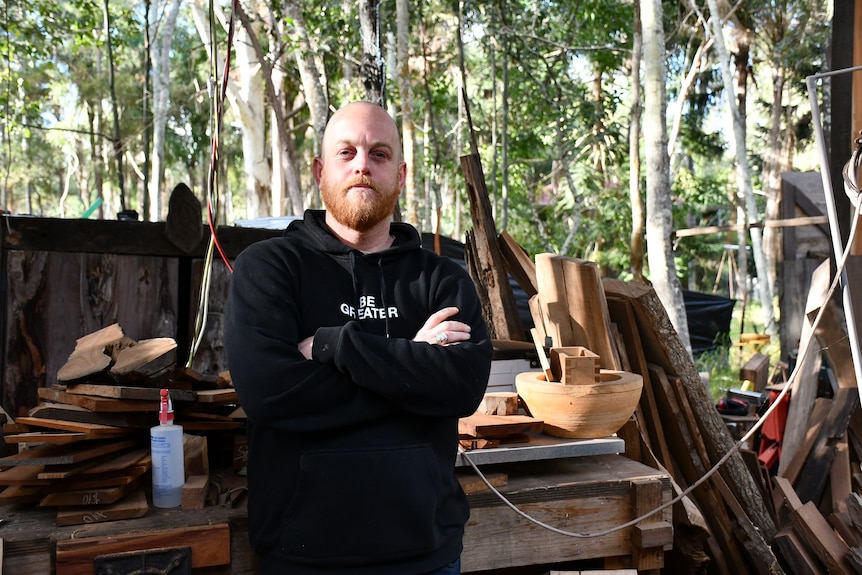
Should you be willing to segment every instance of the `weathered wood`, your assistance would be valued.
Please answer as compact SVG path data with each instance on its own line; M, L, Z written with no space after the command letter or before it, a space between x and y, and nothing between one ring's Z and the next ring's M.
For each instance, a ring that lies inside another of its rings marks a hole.
M610 317L620 330L630 365L630 370L642 376L644 384L637 415L645 434L644 438L666 470L672 468L671 457L662 429L658 413L655 395L649 375L649 370L635 316L632 302L625 298L607 297Z
M111 365L115 353L119 353L122 348L135 342L127 338L119 324L115 323L77 339L74 350L65 363L57 372L57 382L77 381L96 374L101 374Z
M666 372L677 376L687 397L707 449L711 465L718 461L734 447L734 442L720 417L691 357L672 325L664 307L651 287L626 283L618 280L604 279L603 284L606 293L631 299L646 352L650 360L662 366ZM764 540L771 540L776 531L774 522L769 514L758 488L738 452L734 452L727 460L723 469L725 479L751 518L753 524L762 533Z
M818 560L808 549L796 533L791 526L786 526L778 533L774 539L774 543L783 559L788 565L791 571L794 575L826 575L826 570Z
M86 395L125 400L160 402L160 389L131 386L88 384L74 384L67 387L68 393L73 394ZM169 388L170 396L173 402L182 401L195 402L198 397L198 392L173 388ZM230 392L231 390L217 390Z
M820 265L811 276L810 290L806 302L804 319L799 344L800 355L797 360L797 376L791 391L792 400L789 406L782 444L778 470L778 474L784 475L787 466L794 456L796 451L803 442L808 427L807 422L817 395L818 380L822 359L821 347L815 344L812 322L823 303L829 285L830 275L828 259Z
M136 445L136 439L116 439L114 440L101 440L82 442L69 446L57 446L49 445L36 447L20 453L0 458L0 467L6 467L22 465L55 465L76 463L111 453L117 452Z
M538 293L538 287L536 281L536 275L535 264L526 251L504 230L498 237L498 243L508 272L525 292L529 298Z
M149 379L162 375L176 366L177 358L177 342L172 338L163 337L140 340L134 345L125 348L118 353L114 363L109 370L111 375L117 382L145 385Z
M37 427L82 433L87 439L110 437L115 437L129 435L136 432L132 429L91 423L84 423L71 421L30 417L20 417L17 421L21 424Z
M477 154L461 156L461 165L466 184L474 230L468 235L468 270L475 274L473 278L479 292L486 291L492 317L487 319L492 338L522 341L526 339L524 329L521 323L513 293L506 272L503 258L497 240L497 235L481 164Z
M524 519L510 510L496 496L486 490L468 495L472 514L465 531L462 569L465 573L530 565L546 565L593 558L632 557L630 540L632 528L613 529L635 517L634 482L657 482L662 485L660 501L670 501L670 482L666 474L619 456L601 456L545 462L534 462L521 466L510 466L508 484L500 489L511 502L527 514L558 529L582 534L597 533L609 529L609 533L588 538L573 537L551 532ZM671 511L669 507L649 518L645 523L671 522ZM669 539L651 541L657 546L666 546L673 541ZM652 499L643 499L645 511ZM673 534L663 530L665 537Z
M815 554L826 566L830 574L845 575L850 575L854 573L847 560L849 549L846 544L837 536L829 524L819 511L813 502L807 502L791 513L791 518L794 528L810 547Z

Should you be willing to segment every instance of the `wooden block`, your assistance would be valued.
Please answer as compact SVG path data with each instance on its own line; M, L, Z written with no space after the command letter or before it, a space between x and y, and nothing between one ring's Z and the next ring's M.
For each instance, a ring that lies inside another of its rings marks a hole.
M740 369L739 377L740 381L750 381L753 385L754 391L762 391L768 383L769 371L769 357L760 353L755 353Z
M518 412L518 394L514 392L491 392L485 394L476 411L478 413L488 415L516 415Z
M559 381L566 385L590 384L599 383L601 366L599 356L583 346L572 346L570 347L551 347L551 369L555 381Z
M182 491L182 501L181 505L182 509L204 509L209 483L209 475L193 475L188 477L183 486Z
M673 540L673 524L662 521L653 523L639 524L633 528L631 536L631 541L634 546L640 549L646 549L658 547L662 548L667 545L672 544Z
M474 414L468 417L459 419L459 434L463 436L495 439L532 431L541 431L543 427L543 421L531 417L515 415L511 416L502 416Z
M488 490L488 487L482 479L474 474L470 475L462 475L458 474L458 480L462 488L466 494L470 494ZM492 486L499 487L506 485L508 482L508 474L496 472L494 473L486 473L485 477Z
M136 551L176 546L179 541L184 546L192 547L192 569L230 564L230 528L226 522L214 525L197 526L142 532L135 532L109 536L78 538L65 541L58 541L56 545L56 575L94 575L93 560L96 556L132 551Z
M58 509L56 524L60 526L90 524L125 519L144 517L149 512L149 506L144 491L139 489L113 504L95 507L66 507Z

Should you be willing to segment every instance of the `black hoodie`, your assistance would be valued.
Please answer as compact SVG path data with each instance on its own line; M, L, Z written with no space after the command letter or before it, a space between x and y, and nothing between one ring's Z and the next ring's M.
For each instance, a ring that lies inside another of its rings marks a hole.
M249 535L264 572L296 574L328 573L413 575L432 571L455 559L461 551L463 530L470 509L453 472L458 440L458 418L472 414L485 392L493 352L473 282L458 264L421 248L418 232L406 223L392 223L393 246L382 252L366 254L346 246L327 229L322 211L307 211L302 221L293 222L281 237L253 244L235 260L225 327L227 356L232 379L248 419ZM411 341L431 314L451 305L460 308L456 319L472 326L470 341L444 346ZM314 335L313 360L305 360L298 350L298 342Z

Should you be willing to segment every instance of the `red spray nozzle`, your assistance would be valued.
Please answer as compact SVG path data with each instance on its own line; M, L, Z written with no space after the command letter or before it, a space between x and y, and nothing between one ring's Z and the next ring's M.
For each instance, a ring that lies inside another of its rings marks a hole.
M161 389L160 394L160 398L159 421L161 425L166 425L173 424L174 417L172 403L167 389Z

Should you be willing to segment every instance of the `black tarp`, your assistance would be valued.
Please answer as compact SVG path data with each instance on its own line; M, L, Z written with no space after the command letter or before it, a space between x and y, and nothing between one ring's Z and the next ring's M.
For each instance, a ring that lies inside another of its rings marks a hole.
M709 351L728 346L731 320L733 310L736 300L705 293L683 290L683 297L686 310L688 326L693 354L697 355Z

